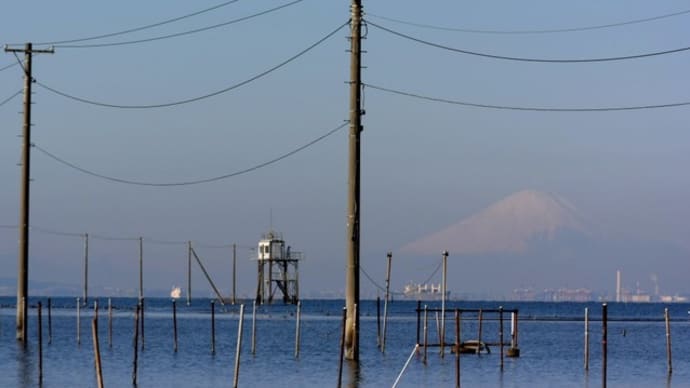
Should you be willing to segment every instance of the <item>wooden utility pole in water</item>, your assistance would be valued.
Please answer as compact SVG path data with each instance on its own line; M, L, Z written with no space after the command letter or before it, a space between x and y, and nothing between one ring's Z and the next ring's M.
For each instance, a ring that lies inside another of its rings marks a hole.
M233 275L232 288L232 298L231 302L233 305L236 304L236 245L237 244L233 243L233 272L232 277Z
M361 19L362 11L361 0L352 0L351 9L351 46L350 115L348 181L347 249L346 278L346 284L345 288L347 316L345 341L345 355L347 359L359 361L359 312L353 307L360 304L359 298L360 284L359 280L360 228L360 137L362 129L361 120L362 111L361 106Z
M89 238L87 232L84 236L84 281L83 298L83 302L85 306L88 302L88 262L89 242Z
M24 74L23 143L21 164L22 168L21 179L19 234L18 261L17 294L16 329L16 339L26 343L27 337L27 316L26 305L21 301L28 299L28 261L29 239L30 171L31 125L31 104L33 78L32 73L32 53L54 53L53 49L43 50L34 50L31 43L26 43L24 49L5 47L5 52L19 53L23 52L25 56L25 62L23 66Z

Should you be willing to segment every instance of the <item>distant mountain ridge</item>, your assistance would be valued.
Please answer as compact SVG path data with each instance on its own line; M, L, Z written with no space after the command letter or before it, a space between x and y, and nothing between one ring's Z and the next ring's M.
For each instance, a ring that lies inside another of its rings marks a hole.
M414 254L431 254L446 250L451 251L453 255L470 254L519 253L527 251L530 240L551 240L559 231L574 231L589 234L583 218L569 201L559 196L534 190L523 190L510 195L477 213L445 228L407 244L401 248L401 253Z

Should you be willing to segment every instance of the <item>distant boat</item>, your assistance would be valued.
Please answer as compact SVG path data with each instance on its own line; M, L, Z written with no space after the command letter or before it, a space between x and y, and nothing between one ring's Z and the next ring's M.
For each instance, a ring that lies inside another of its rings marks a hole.
M173 287L170 293L170 297L173 299L179 299L181 296L182 292L180 287L173 286Z

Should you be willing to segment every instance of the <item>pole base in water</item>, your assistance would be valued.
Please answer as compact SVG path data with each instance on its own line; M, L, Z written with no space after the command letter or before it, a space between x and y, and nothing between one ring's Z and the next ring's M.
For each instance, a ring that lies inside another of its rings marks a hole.
M506 357L511 357L515 358L520 357L520 349L518 348L511 347L506 350Z

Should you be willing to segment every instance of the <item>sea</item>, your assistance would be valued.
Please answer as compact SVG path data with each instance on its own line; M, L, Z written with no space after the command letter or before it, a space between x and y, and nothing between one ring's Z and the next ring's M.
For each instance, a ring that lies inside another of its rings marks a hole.
M112 298L112 321L108 315L108 298L92 298L77 312L76 297L52 297L49 320L46 298L30 298L27 346L15 340L15 297L0 297L0 387L97 387L92 326L95 300L99 305L97 326L104 387L133 387L135 315L136 298ZM602 303L479 301L446 301L446 342L455 342L454 309L518 309L518 357L501 359L499 346L490 346L491 353L459 355L460 386L469 387L604 387ZM298 340L296 306L279 304L257 306L254 320L252 301L245 301L237 385L248 387L336 387L339 380L343 300L302 300ZM176 302L177 352L174 348L172 301L167 298L146 298L143 334L137 352L137 387L233 387L238 341L240 304L223 305L216 301L212 320L210 299L193 299L189 307L183 298ZM607 303L606 387L690 387L690 304L630 303ZM415 350L418 326L415 300L392 300L387 307L385 352L381 352L378 315L383 320L383 302L378 314L376 300L363 300L360 304L360 358L358 364L347 360L343 363L341 382L344 387L401 387L451 387L456 385L456 355L446 348L442 356L439 347L427 347L425 363L423 347ZM501 330L499 316L487 312L483 317L481 339L488 343L498 343ZM478 313L462 313L459 328L462 341L479 339ZM439 341L436 313L427 313L427 335L430 343ZM668 307L670 319L671 368L670 374L664 313ZM511 340L511 313L505 313L503 323L504 341ZM42 345L39 350L38 312L37 304L42 303ZM441 301L423 301L419 304L432 310L441 308ZM589 312L589 330L586 336L584 317L586 307ZM589 344L589 364L585 369L586 337ZM42 378L39 378L39 354L42 358ZM424 323L422 318L419 327L422 340ZM215 343L212 339L212 326L215 330Z

